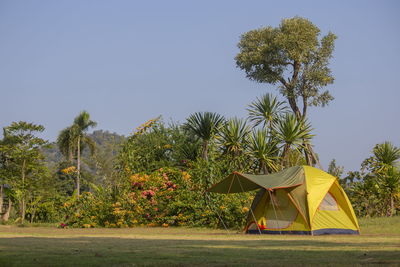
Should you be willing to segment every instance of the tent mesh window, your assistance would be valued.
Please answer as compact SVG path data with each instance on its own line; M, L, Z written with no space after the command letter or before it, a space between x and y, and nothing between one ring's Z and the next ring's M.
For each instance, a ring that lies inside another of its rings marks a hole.
M284 229L289 227L293 223L297 216L298 212L296 208L288 197L286 190L280 189L282 190L275 190L271 193L272 199L268 204L266 208L266 214L267 222L266 229Z
M339 209L338 205L335 199L330 192L328 192L321 203L319 207L319 210L336 211L340 210Z

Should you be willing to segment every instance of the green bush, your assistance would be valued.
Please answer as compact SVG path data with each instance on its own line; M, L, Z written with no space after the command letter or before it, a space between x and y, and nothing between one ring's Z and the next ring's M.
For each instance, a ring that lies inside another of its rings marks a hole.
M216 195L210 196L204 193L203 186L194 180L190 173L176 168L162 168L150 174L140 173L129 176L129 189L120 191L116 199L112 199L112 192L101 189L93 193L88 192L81 195L79 199L71 198L63 205L64 213L68 215L61 225L73 227L123 227L146 226L199 226L222 227L220 217L229 228L238 228L242 226L246 217L248 208L244 205L250 205L251 194L225 195Z

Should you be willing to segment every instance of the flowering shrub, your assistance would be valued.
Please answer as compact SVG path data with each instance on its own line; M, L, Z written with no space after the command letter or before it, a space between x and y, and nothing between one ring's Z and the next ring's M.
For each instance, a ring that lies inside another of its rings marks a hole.
M246 217L248 209L242 207L249 202L249 195L214 195L210 198L205 195L198 184L193 182L190 173L174 168L162 168L150 174L139 173L130 175L126 190L122 190L117 194L115 200L111 197L113 193L105 190L101 190L94 193L83 193L79 199L73 198L64 203L64 213L68 214L63 222L64 226L89 228L94 227L123 227L146 226L150 227L159 226L165 227L174 226L207 226L216 227L221 226L219 216L223 218L224 222L230 227L240 227Z
M183 192L191 189L190 176L188 173L176 169L168 168L166 169L160 169L149 175L145 174L135 174L130 176L131 192L129 195L131 203L134 204L133 209L133 214L135 214L135 225L162 226L166 227L166 225L186 225L188 216L184 216L185 208L179 203L185 203L187 200Z

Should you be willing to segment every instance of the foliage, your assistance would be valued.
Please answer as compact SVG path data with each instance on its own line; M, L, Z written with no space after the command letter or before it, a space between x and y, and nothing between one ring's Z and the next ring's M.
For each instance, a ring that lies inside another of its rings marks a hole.
M247 148L249 135L252 129L247 125L245 121L235 118L232 119L228 120L226 124L222 128L220 131L220 142L221 148L224 154L232 155L233 157L242 155Z
M149 121L140 126L137 131L127 138L126 142L122 146L121 151L117 157L116 167L120 177L128 175L132 173L138 173L143 172L150 173L160 168L165 167L180 166L185 164L189 160L196 159L198 152L200 148L200 144L196 138L181 127L177 126L166 127L160 118Z
M291 149L293 149L299 152L303 150L307 150L309 148L307 146L314 135L311 134L312 129L310 124L305 120L298 120L293 114L287 113L282 119L277 122L276 129L274 133L275 138L278 140L283 148L281 158L282 156L282 165L288 167L287 158L288 154Z
M279 157L278 153L279 153L278 145L277 141L270 137L268 137L266 131L260 129L256 129L258 130L254 131L250 138L249 147L249 153L251 157L254 161L255 168L257 173L263 172L265 174L278 171L279 169Z
M249 116L250 121L254 122L255 126L262 124L264 128L268 129L272 129L278 121L282 115L287 110L286 103L279 101L276 97L271 94L264 94L261 98L257 98L257 100L251 103L248 108Z
M329 164L327 172L332 175L340 179L342 176L344 171L344 167L340 166L338 166L335 159L333 159Z
M203 159L208 160L208 147L210 142L215 138L219 131L221 127L225 122L224 117L216 113L208 112L197 112L192 114L188 117L186 122L185 127L199 138L202 140L202 155Z
M188 172L173 168L162 168L150 174L140 173L129 176L129 189L125 190L114 199L110 198L110 192L98 189L95 193L85 192L80 199L73 197L64 204L64 213L68 215L62 226L81 227L89 228L98 226L109 227L158 226L207 226L215 227L221 224L216 214L217 204L221 212L222 219L231 227L241 227L246 214L243 209L243 205L247 203L250 195L233 197L222 197L207 201L199 184L194 182L191 176Z
M238 67L244 70L249 78L258 82L274 84L280 83L280 88L282 95L286 97L290 106L297 117L301 116L306 117L306 110L308 105L323 106L333 99L328 91L320 92L323 87L333 82L334 79L328 66L334 47L334 41L336 37L333 33L329 33L325 36L319 39L320 30L315 25L305 18L297 17L287 19L283 19L278 28L268 27L250 31L242 35L241 39L238 45L240 52L235 58ZM303 115L298 106L298 98L302 99L303 107Z
M41 153L41 147L45 146L48 142L36 136L36 134L41 132L45 129L42 125L38 125L31 123L21 121L19 122L13 122L10 126L4 127L4 137L0 145L2 172L2 178L5 180L0 182L9 184L12 188L11 192L12 196L17 202L20 212L20 219L23 223L25 219L27 203L38 201L32 193L38 190L48 190L43 186L44 180L48 177L46 172L47 170L42 161L44 156Z
M386 142L381 144L377 144L373 149L373 155L362 162L362 168L360 172L351 172L342 182L352 202L356 212L360 216L392 216L396 214L400 208L400 171L398 166L399 154L400 150L389 142Z

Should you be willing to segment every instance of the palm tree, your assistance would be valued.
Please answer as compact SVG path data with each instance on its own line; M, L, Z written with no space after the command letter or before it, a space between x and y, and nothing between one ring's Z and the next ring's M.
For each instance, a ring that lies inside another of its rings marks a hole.
M208 160L208 148L210 141L214 138L225 121L224 117L216 113L208 112L197 112L192 114L188 117L186 122L185 127L196 135L197 137L201 139L203 143L202 146L202 157L204 160Z
M373 152L374 156L372 157L373 169L377 176L379 186L387 197L389 202L388 216L392 216L394 214L395 208L394 202L395 198L400 192L400 172L398 166L398 162L400 158L400 148L395 147L392 143L388 142L381 143L383 144L378 144L374 147Z
M271 129L275 125L278 120L287 109L285 102L278 101L276 97L271 94L266 94L259 98L250 104L247 110L249 113L249 117L250 121L254 122L255 126L262 124L267 129Z
M225 154L228 154L236 157L242 154L245 149L248 142L248 137L251 130L244 120L233 118L228 121L220 131L221 143L222 148Z
M310 124L304 120L299 120L292 114L287 113L284 117L277 122L276 130L273 135L279 140L282 145L283 149L281 157L282 157L282 167L287 165L286 159L291 148L300 152L302 150L307 150L307 146L314 135L311 134L312 129Z
M83 111L74 119L74 123L71 127L71 131L72 135L76 141L77 147L76 146L77 154L77 193L78 199L80 194L80 181L81 149L83 149L82 144L86 144L90 147L92 152L94 149L94 142L85 134L90 128L94 127L98 124L90 119L89 112Z
M80 181L81 159L81 154L85 146L88 146L91 152L93 153L95 145L93 141L86 134L90 127L94 127L98 124L91 120L88 112L82 111L74 120L74 122L71 126L66 128L61 131L57 139L57 143L59 148L61 152L68 160L68 161L72 162L75 156L77 165L76 170L77 173L76 178L76 184L77 198L80 194Z
M269 174L269 171L275 172L279 170L278 161L278 150L277 143L273 139L269 138L266 132L262 129L258 129L250 136L249 143L249 153L253 159L254 158L256 162L258 162L259 171L261 171L265 174Z
M379 144L374 147L373 152L376 159L382 166L394 166L396 162L400 159L400 148L398 148L394 146L389 142L384 142L383 144Z

